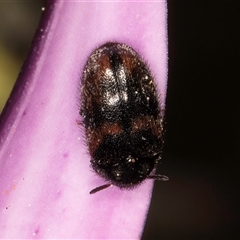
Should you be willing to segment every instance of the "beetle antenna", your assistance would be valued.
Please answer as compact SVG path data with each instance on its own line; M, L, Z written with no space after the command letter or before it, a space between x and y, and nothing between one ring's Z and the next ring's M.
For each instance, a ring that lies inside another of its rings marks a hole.
M168 181L169 179L167 176L163 175L155 174L157 175L151 175L146 178L151 179L163 181Z
M97 192L107 188L113 185L109 183L110 184L106 184L98 187L92 190L91 190L89 194L93 194Z

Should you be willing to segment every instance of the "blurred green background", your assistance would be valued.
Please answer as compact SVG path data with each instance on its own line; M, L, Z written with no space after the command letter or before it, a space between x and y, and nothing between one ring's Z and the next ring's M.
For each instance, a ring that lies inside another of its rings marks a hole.
M188 0L184 1L168 0L169 57L169 75L166 110L166 131L162 162L159 166L158 172L167 175L171 180L167 182L155 182L153 197L144 232L143 239L171 239L240 239L240 195L239 191L240 151L240 99L239 49L240 43L240 1L198 1ZM0 112L4 105L21 68L40 18L44 1L0 1Z
M45 1L36 0L30 1L14 1L7 0L3 1L0 1L0 114L6 102L16 80L21 68L35 33L42 12L42 8L45 4Z

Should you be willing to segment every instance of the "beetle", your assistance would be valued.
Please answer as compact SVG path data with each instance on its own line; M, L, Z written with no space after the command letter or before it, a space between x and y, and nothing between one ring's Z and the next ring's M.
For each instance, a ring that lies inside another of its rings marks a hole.
M123 189L132 189L139 185L146 179L151 179L167 181L168 177L163 175L153 174L152 173L161 157L163 142L163 119L158 95L153 77L146 63L135 50L126 44L114 42L107 42L99 47L91 53L83 70L81 85L81 103L80 114L82 118L86 139L91 160L91 165L94 171L106 180L109 183L91 190L90 195L113 185Z

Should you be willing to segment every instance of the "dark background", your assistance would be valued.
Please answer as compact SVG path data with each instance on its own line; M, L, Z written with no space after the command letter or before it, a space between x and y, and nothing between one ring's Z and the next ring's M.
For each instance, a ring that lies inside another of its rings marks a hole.
M169 58L169 76L166 109L166 130L164 151L162 161L158 168L158 172L169 176L170 180L166 182L156 182L151 206L142 239L232 239L240 239L240 220L239 216L240 208L239 186L240 126L240 101L239 97L240 89L239 85L240 77L240 56L239 52L240 38L240 2L228 0L222 1L204 0L174 1L170 0L168 4ZM6 60L0 64L0 72L3 73L9 67L10 73L8 78L0 76L0 90L3 89L3 80L7 79L7 84L15 80L29 48L41 14L41 9L45 1L0 1L0 54ZM9 56L10 58L7 68L4 64Z
M41 0L0 0L0 115L19 73L32 41L40 19L42 11L42 7L45 5L45 1Z
M188 1L168 1L169 60L169 74L166 109L166 129L164 153L161 164L158 168L158 172L169 176L169 182L156 182L151 207L142 239L240 239L240 197L239 193L240 159L240 98L240 57L239 53L240 39L240 1L216 1L190 0Z

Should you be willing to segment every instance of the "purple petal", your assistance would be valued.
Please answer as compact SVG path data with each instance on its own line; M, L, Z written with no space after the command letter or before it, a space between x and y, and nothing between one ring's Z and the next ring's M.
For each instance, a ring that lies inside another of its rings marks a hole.
M147 61L155 76L163 104L166 90L167 68L166 1L154 2L95 2L49 1L36 36L31 53L26 61L14 90L0 120L0 205L1 209L0 220L0 238L75 238L88 239L113 238L120 239L129 238L133 239L140 238L151 197L153 181L149 180L134 190L121 190L116 187L109 188L93 195L89 195L89 190L106 183L90 169L90 159L85 145L83 132L79 126L79 86L82 70L88 56L95 48L108 41L124 42L131 46Z

